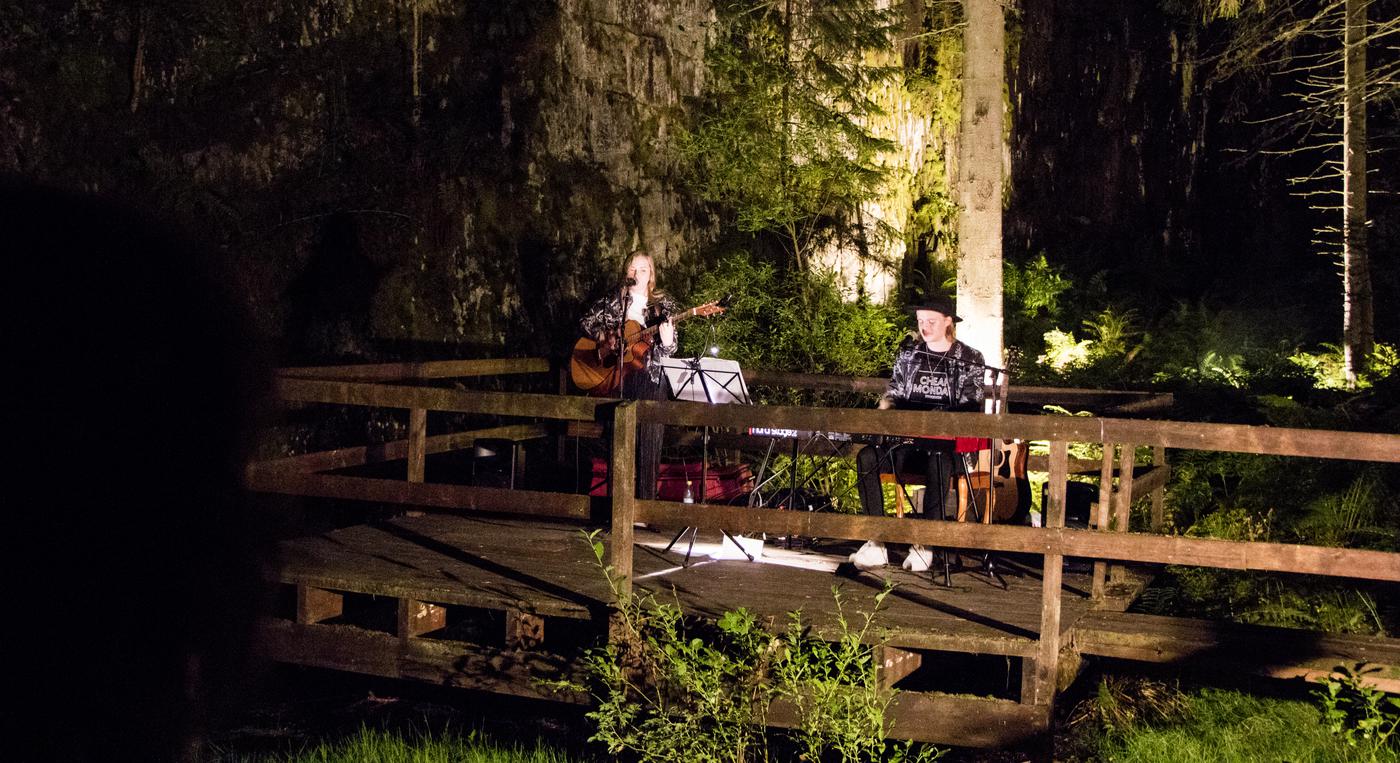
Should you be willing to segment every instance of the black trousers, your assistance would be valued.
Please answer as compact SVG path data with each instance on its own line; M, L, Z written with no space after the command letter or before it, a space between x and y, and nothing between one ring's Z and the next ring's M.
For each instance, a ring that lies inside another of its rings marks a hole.
M879 479L882 473L921 474L925 476L925 493L922 517L926 519L946 519L949 513L956 511L956 495L952 490L953 459L957 457L954 440L936 440L928 439L893 445L866 445L857 454L857 476L859 496L865 515L885 516L883 491Z
M643 500L654 500L657 495L659 466L663 440L664 425L655 423L643 423L638 426L636 450L637 496ZM631 373L624 377L621 391L623 399L638 400L669 400L669 382L663 373L658 382L652 382L647 369Z

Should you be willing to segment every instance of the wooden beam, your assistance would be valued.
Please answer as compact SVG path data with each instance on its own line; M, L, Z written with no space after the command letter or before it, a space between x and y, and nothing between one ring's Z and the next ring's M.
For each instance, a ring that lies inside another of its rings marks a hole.
M408 506L487 511L533 516L573 519L587 519L591 516L589 496L524 490L428 483L413 483L397 480L324 474L289 472L259 472L249 475L247 486L252 491L314 497L388 503Z
M1024 405L1061 405L1067 408L1078 408L1141 412L1167 410L1174 404L1173 394L1169 393L1010 385L1008 389L1008 402ZM753 368L745 368L745 377L749 384L783 388L879 394L885 391L889 380L884 377L854 377L838 375L797 373Z
M1375 673L1368 674L1364 680L1385 692L1400 693L1400 639L1372 636L1322 633L1306 630L1121 612L1091 612L1075 624L1074 643L1083 654L1152 663L1192 665L1208 669L1218 666L1269 677L1320 680L1339 665L1361 662L1379 667Z
M1053 702L1056 691L1060 653L1061 587L1063 575L1063 554L1047 553L1043 558L1041 605L1042 610L1037 653L1034 659L1035 669L1031 686L1022 688L1022 702L1047 707L1047 713L1053 712ZM1050 445L1050 460L1049 503L1046 514L1046 524L1049 529L1064 528L1067 469L1067 442L1054 440Z
M537 649L543 642L545 622L543 618L536 615L518 610L511 609L505 611L505 644L508 649L525 650Z
M340 448L269 460L252 462L248 467L249 471L276 471L285 470L305 472L327 471L409 458L409 439L391 441L375 445ZM500 438L521 441L545 437L548 433L548 426L541 424L515 424L509 425L426 437L424 443L425 456L470 448L478 438Z
M420 483L424 481L425 475L427 419L427 410L419 408L410 409L408 433L407 476L407 481Z
M397 633L400 638L410 638L441 629L447 626L446 608L441 606L417 600L402 598L398 600Z
M338 592L302 585L296 585L296 622L304 624L312 624L335 618L343 614L344 596Z
M1159 445L1153 445L1153 454L1154 474L1161 473L1160 484L1148 487L1145 480L1142 489L1151 491L1151 529L1155 532L1163 532L1165 528L1165 488L1170 476L1170 472L1167 462L1166 447Z
M386 381L543 373L550 371L550 360L543 358L504 358L498 359L458 360L306 367L291 367L279 369L276 375L283 378L360 380L365 381Z
M1112 516L1109 529L1116 532L1126 532L1130 527L1130 518L1133 493L1135 454L1136 447L1130 443L1124 443L1120 446L1118 470L1118 488L1112 507Z
M980 748L1017 746L1048 728L1048 717L1043 708L1010 701L965 695L950 695L938 693L904 691L896 694L886 709L885 716L890 725L887 734L889 738ZM792 728L799 725L800 719L790 701L777 700L770 706L767 718L769 726Z
M859 433L890 433L913 437L992 437L1085 442L1131 442L1176 448L1318 458L1400 463L1400 435L1163 421L1142 421L1103 418L954 412L801 407L795 406L721 406L679 401L638 401L638 420L678 426L709 426L745 430L752 427Z
M277 381L277 394L285 401L391 408L423 408L428 410L570 420L593 420L598 406L614 402L604 399L546 394L464 390L350 381L283 378Z
M265 618L257 623L254 646L261 657L281 662L393 678L412 679L447 687L472 689L531 698L585 704L591 700L586 693L556 692L539 685L541 680L570 679L580 682L583 677L571 660L562 656L536 652L526 653L443 639L402 639L394 635L343 625L306 625Z
M638 500L635 521L674 527L695 526L707 531L725 529L733 534L766 532L778 535L875 540L946 547L1061 555L1148 563L1190 565L1228 569L1300 573L1382 581L1400 582L1400 554L1379 551L1131 533L1102 533L1093 531L950 522L911 522L888 517L810 512L776 511L711 504L688 504Z
M1131 509L1134 493L1136 446L1129 442L1121 443L1119 454L1118 487L1112 507L1111 531L1122 533L1129 531L1131 524ZM1124 568L1120 565L1109 565L1108 585L1117 585L1124 582Z
M1099 498L1094 513L1091 529L1102 532L1107 532L1109 511L1113 497L1113 483L1114 465L1117 444L1105 442L1103 446L1100 473ZM1105 561L1095 560L1093 568L1091 590L1091 596L1096 601L1103 601L1107 580L1108 565Z
M877 681L880 690L888 690L893 688L896 683L914 672L920 667L922 660L921 652L912 651L884 645L874 647L874 656L876 661Z
M609 563L618 582L618 593L623 596L630 595L632 588L633 550L633 525L637 520L636 467L637 410L635 401L624 401L615 408L610 476L610 491L612 510L609 556Z

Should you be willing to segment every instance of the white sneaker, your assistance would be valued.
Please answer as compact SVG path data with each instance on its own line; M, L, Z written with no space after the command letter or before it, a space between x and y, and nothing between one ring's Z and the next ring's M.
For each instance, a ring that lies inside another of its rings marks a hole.
M912 546L902 565L903 568L912 572L920 572L927 571L932 566L932 551L924 546L916 544Z
M883 543L873 541L868 541L859 549L849 556L849 561L859 569L866 570L879 568L888 565L888 553Z

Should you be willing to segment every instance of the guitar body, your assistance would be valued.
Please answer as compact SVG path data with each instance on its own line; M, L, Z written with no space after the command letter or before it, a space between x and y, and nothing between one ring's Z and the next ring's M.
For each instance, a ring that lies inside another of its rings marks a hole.
M601 397L617 396L620 392L622 379L631 373L645 368L646 356L651 346L651 335L639 323L630 320L625 323L624 333L627 343L622 360L620 376L617 353L608 345L586 337L580 338L575 344L570 361L570 375L574 385L590 396Z
M647 355L655 339L659 325L644 327L635 321L629 320L623 326L624 350L620 367L617 354L610 343L600 342L588 337L582 337L575 343L570 360L570 375L572 383L587 395L598 397L615 397L620 394L623 379L631 373L645 368ZM689 317L706 317L723 313L725 309L715 301L672 315L671 320L676 322Z
M988 491L988 472L975 472L971 476L974 497L979 507L990 505L990 511L981 512L983 523L1017 523L1030 511L1031 493L1027 472L1028 443L1024 441L994 439L993 444L991 479L991 490ZM960 504L959 519L965 521L968 516L966 508Z

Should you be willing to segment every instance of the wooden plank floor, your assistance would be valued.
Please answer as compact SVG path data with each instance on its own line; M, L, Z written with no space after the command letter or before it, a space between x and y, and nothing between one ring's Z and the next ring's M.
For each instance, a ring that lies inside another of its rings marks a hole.
M877 620L891 646L998 655L1023 655L1032 651L1039 631L1041 587L1038 563L1023 576L1006 575L1008 590L970 567L954 574L950 588L925 573L917 576L892 566L881 574L834 575L831 569L853 545L795 552L769 546L761 564L739 561L711 561L698 555L717 540L699 548L689 568L680 567L684 541L669 555L659 551L674 534L638 529L635 559L636 586L679 603L689 612L712 616L741 606L781 626L790 611L801 610L805 621L824 632L834 623L833 585L839 588L848 616L869 611L886 578L897 584ZM602 611L609 599L607 586L577 525L473 516L427 515L347 528L283 543L278 581L334 590L570 618L589 618ZM1089 575L1068 571L1064 577L1062 627L1068 632L1089 609Z

